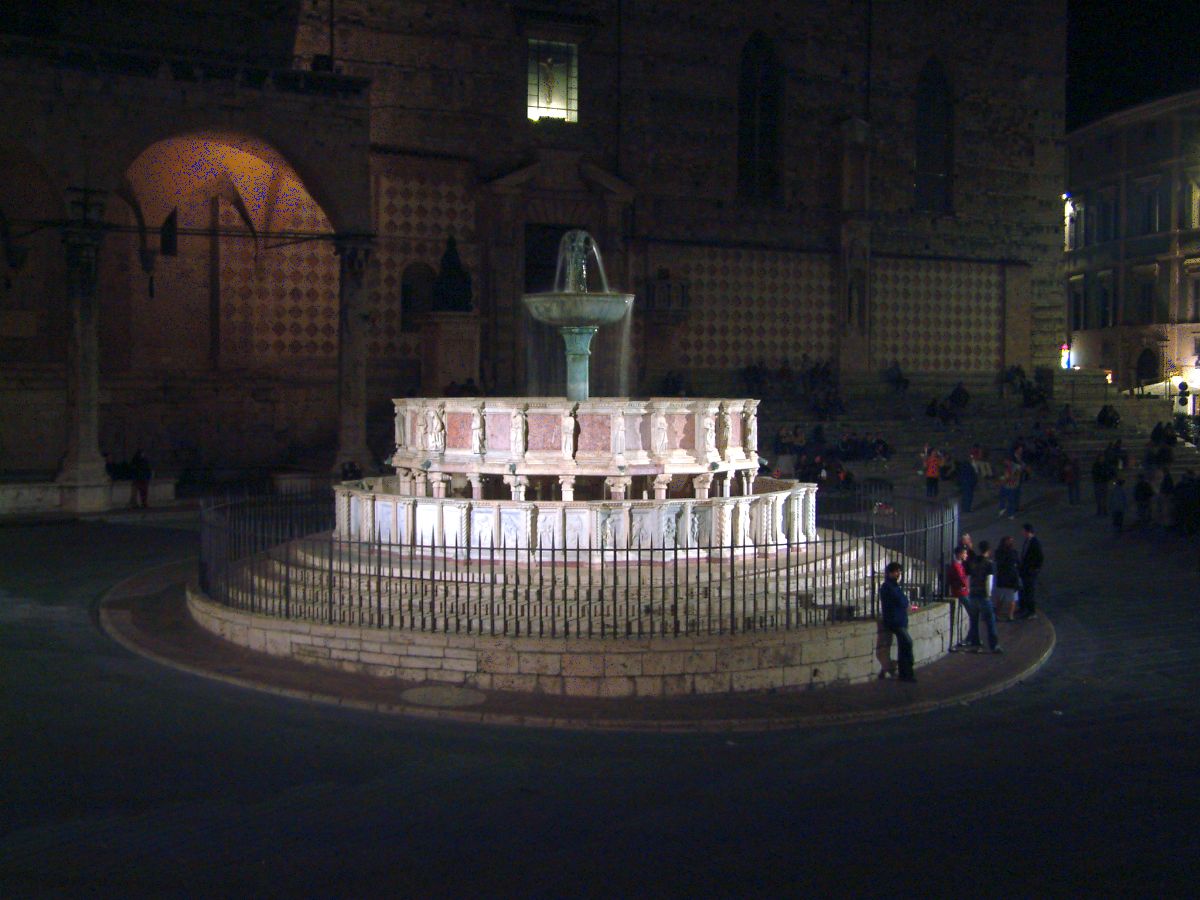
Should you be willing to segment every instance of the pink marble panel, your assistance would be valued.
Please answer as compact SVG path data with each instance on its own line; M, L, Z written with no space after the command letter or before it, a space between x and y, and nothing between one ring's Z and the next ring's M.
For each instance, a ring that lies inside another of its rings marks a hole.
M580 430L577 452L607 453L611 448L611 419L610 415L582 414L578 415Z
M730 416L730 446L740 446L742 443L743 428L741 414L735 414Z
M510 434L511 415L507 412L489 412L487 415L486 430L487 446L489 451L507 451L511 449Z
M559 415L531 414L527 416L527 434L528 450L533 451L561 451L561 424Z
M470 450L471 436L470 430L472 414L467 412L448 412L446 416L447 448Z
M694 419L693 414L686 413L668 415L668 449L674 449L695 450Z

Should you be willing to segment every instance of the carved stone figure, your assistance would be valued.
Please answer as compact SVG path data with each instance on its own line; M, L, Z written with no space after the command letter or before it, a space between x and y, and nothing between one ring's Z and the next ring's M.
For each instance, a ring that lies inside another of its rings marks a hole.
M407 436L407 409L402 409L396 413L395 420L395 442L397 449L402 450L406 448Z
M487 451L483 410L482 407L477 407L472 410L471 431L471 449L473 454L481 456L485 455Z
M625 425L625 420L623 415L614 415L612 418L612 451L614 456L624 456L626 446Z
M664 511L662 519L662 534L664 546L669 548L675 546L676 534L676 518L675 514L669 511Z
M703 430L703 438L704 450L706 454L716 452L716 438L714 417L710 415L706 415L703 420L702 424Z
M652 416L651 423L651 449L654 454L663 454L667 452L668 440L668 425L666 417L663 413L657 412Z
M573 408L564 412L561 418L561 446L562 456L566 459L572 459L574 455L576 421Z
M722 447L728 447L730 438L731 428L730 414L727 408L722 406L718 412L717 423L717 446Z
M743 412L743 420L744 448L747 455L752 456L756 456L758 451L758 433L757 416L753 410L748 410Z
M601 547L605 549L615 547L615 535L613 517L609 516L603 519L601 530Z
M513 456L522 455L525 451L526 427L526 417L523 409L513 409L510 425L510 451Z
M426 449L431 453L442 453L445 448L445 430L439 410L434 407L430 407L425 410L425 427Z

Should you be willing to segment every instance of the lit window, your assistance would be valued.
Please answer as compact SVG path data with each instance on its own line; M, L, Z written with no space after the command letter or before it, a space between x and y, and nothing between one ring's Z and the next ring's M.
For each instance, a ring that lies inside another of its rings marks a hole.
M535 121L544 118L550 118L573 122L578 121L578 75L577 48L576 44L533 39L529 39L529 48L527 92L527 110L528 118Z

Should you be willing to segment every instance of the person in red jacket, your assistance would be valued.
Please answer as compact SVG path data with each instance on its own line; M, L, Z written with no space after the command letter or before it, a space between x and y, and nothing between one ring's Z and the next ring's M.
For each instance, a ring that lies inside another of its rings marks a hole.
M965 616L969 617L970 611L970 577L966 569L966 561L970 551L965 545L960 545L954 549L953 560L947 568L947 591L950 596L956 598L961 606ZM954 649L965 647L965 641L959 640L954 645Z

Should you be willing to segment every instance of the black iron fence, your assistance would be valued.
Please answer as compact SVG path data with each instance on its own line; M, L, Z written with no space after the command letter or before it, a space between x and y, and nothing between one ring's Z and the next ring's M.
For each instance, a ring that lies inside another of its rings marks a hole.
M346 540L335 536L333 494L252 497L209 505L202 513L201 586L211 599L228 607L291 620L429 632L540 637L640 637L776 631L877 615L877 590L885 565L895 559L904 565L903 583L918 603L942 597L945 570L958 534L957 505L894 497L885 487L870 490L821 493L817 506L817 538L801 542L782 541L743 546L720 544L687 547L650 544L626 549L591 544L538 548Z

